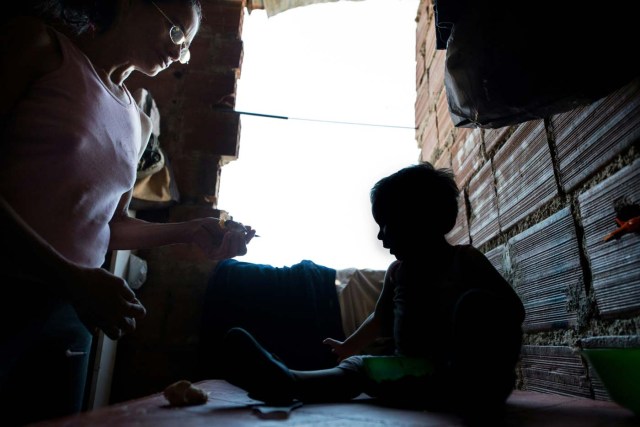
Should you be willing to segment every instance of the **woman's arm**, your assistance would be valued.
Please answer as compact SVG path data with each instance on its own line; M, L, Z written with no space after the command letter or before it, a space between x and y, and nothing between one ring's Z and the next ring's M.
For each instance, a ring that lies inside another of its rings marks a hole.
M0 197L0 228L1 232L0 268L5 276L28 280L46 284L50 293L71 301L83 323L91 330L96 327L101 328L111 339L117 339L125 333L134 331L137 320L145 316L146 311L124 280L101 268L85 268L69 261L37 234L12 208L4 198Z
M255 231L248 226L235 230L221 227L219 218L210 217L200 218L184 222L168 223L153 223L130 217L127 212L131 195L130 191L122 197L116 214L110 223L111 235L109 249L139 249L156 247L175 244L195 244L199 246L208 258L215 259L223 259L246 254L247 250L246 244L254 237Z

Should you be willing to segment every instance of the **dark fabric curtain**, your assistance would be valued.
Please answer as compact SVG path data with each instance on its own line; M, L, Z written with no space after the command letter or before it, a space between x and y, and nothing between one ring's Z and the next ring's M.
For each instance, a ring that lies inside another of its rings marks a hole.
M233 327L242 327L251 333L267 350L276 355L292 369L319 369L336 366L336 360L329 347L321 343L326 337L344 340L335 283L336 271L306 260L289 267L274 267L269 265L248 263L231 259L220 262L210 278L205 296L201 335L199 369L204 378L219 378L222 367L218 361L224 349L220 344L226 332Z

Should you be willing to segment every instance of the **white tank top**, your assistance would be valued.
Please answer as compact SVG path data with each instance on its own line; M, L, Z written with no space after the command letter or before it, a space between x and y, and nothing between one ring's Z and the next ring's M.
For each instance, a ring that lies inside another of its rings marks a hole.
M64 35L54 31L61 47L63 60L61 67L38 80L16 107L0 147L0 192L22 218L42 237L66 258L83 266L98 267L103 264L110 239L109 225L121 196L133 187L142 138L139 109L128 91L129 103L123 103L110 92L98 75L87 57Z

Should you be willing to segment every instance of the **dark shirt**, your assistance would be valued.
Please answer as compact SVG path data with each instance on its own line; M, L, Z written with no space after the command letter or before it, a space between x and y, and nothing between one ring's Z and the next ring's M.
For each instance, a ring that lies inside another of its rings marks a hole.
M424 357L439 365L446 364L451 357L452 348L459 348L454 341L461 338L454 333L454 320L459 312L457 307L461 297L471 291L475 290L484 291L482 295L488 295L493 304L491 310L500 317L500 323L516 331L520 330L524 315L522 303L513 289L481 252L469 245L453 246L451 254L440 255L434 254L433 259L399 261L392 277L394 288L394 338L397 355L416 357ZM482 321L487 308L475 307L473 313L477 313L478 321Z

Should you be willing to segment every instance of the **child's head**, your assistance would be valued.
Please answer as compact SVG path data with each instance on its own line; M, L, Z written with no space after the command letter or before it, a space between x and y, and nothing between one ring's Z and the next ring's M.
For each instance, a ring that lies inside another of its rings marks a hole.
M370 195L373 216L380 227L379 239L397 257L404 256L397 251L405 252L414 250L437 239L441 239L454 227L457 216L459 191L451 171L447 169L437 169L427 162L404 168L378 181L371 190Z

